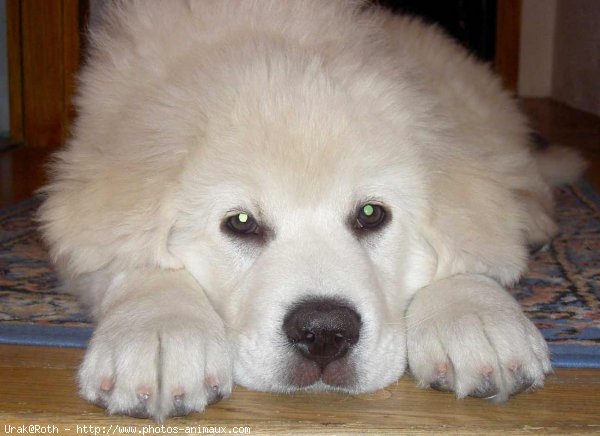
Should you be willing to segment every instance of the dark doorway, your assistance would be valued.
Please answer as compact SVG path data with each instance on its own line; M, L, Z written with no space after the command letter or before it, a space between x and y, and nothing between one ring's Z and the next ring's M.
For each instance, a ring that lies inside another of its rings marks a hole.
M496 16L497 0L380 0L375 2L396 12L417 15L429 22L437 23L458 41L484 61L493 62L495 57L496 41Z

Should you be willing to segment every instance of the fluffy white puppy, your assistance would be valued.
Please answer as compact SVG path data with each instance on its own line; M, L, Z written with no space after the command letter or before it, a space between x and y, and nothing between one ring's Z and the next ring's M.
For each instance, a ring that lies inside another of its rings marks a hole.
M78 375L82 396L114 412L162 419L199 410L229 394L234 382L253 389L286 392L302 389L357 393L377 390L397 380L409 368L419 385L451 390L459 397L473 395L501 401L522 390L541 386L550 366L546 342L503 287L516 281L526 266L528 244L546 244L557 230L552 218L551 185L572 180L581 172L581 161L571 152L554 147L539 153L530 145L527 121L493 74L437 29L410 18L395 17L359 2L330 0L164 1L137 0L114 3L106 12L102 25L91 32L91 52L80 78L77 121L69 145L57 156L40 215L44 234L65 285L88 305L98 325Z

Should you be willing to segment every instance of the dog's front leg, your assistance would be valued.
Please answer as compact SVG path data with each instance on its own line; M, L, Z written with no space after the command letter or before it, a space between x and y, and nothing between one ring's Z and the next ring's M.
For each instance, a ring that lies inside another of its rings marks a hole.
M411 372L420 386L454 391L458 397L473 396L503 401L512 395L527 389L543 386L544 377L551 369L547 346L539 331L525 316L517 302L495 281L481 275L457 275L434 283L418 291L407 310L408 340L408 359Z
M159 422L168 416L183 415L193 411L201 411L209 404L229 394L232 387L232 365L223 322L211 306L202 289L186 271L154 270L129 273L122 279L117 280L104 296L96 329L79 372L80 391L83 397L105 407L111 413L153 418Z

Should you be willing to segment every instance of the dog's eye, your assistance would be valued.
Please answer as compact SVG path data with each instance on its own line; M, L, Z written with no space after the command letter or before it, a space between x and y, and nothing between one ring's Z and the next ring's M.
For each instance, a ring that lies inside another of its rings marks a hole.
M378 227L384 223L386 216L385 210L382 206L375 204L371 203L367 203L361 206L357 214L357 224L358 228L363 229L373 229Z
M226 222L228 228L232 231L239 234L257 234L259 231L259 227L255 219L249 214L244 212L241 212L228 218Z

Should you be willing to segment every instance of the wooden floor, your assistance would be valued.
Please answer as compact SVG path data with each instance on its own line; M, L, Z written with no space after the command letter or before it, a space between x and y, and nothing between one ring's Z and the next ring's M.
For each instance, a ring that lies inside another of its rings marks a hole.
M600 433L600 370L560 369L548 379L545 389L532 393L519 395L502 406L471 398L458 401L450 394L418 389L408 376L396 384L374 394L361 396L299 394L288 396L251 392L238 387L231 398L209 408L205 413L169 420L162 429L149 421L123 417L109 417L100 409L77 398L74 378L75 370L82 357L83 350L19 346L0 346L0 434L9 434L10 426L29 425L49 426L57 434L121 434L126 431L151 434L183 433L187 430L203 433L202 426L218 428L212 430L246 434L319 433L444 433L465 434L518 433L551 434ZM578 148L591 163L587 176L600 191L600 119L548 100L527 100L522 104L532 115L533 123L548 139ZM18 150L0 155L0 204L8 204L28 196L44 177L35 168L47 155L42 151Z
M204 413L169 420L164 425L183 429L189 426L207 426L250 427L251 434L268 433L366 433L429 433L433 432L480 433L567 433L600 431L600 372L592 370L557 370L543 390L515 397L506 404L498 405L475 399L457 400L450 394L418 389L410 378L403 378L399 383L370 395L351 396L330 394L297 394L292 396L251 392L237 387L231 398L212 406ZM73 376L81 357L81 350L34 347L4 347L0 356L0 434L5 424L54 424L61 430L60 434L76 433L77 426L90 425L107 430L110 425L135 426L141 428L154 424L148 421L124 417L107 417L102 410L77 398Z

